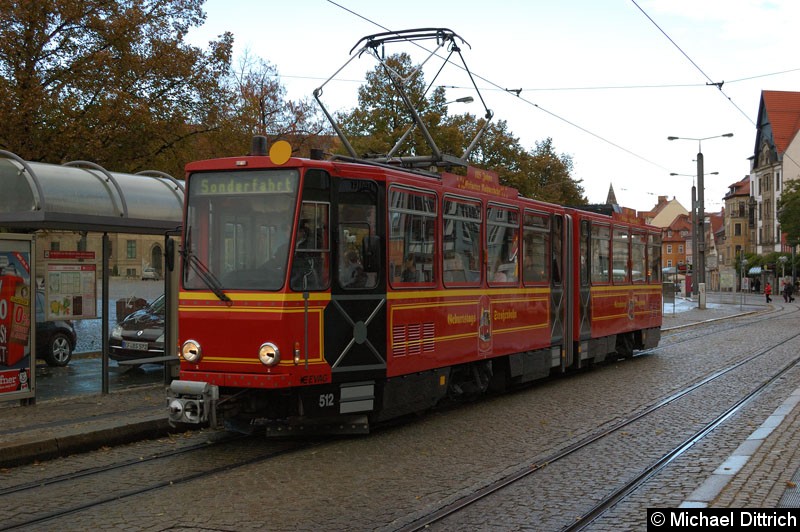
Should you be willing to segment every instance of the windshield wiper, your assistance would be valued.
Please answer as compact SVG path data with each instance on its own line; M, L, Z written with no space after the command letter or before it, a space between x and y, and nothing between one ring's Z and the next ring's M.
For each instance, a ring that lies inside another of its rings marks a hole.
M184 259L195 273L212 292L221 300L227 303L231 303L233 301L223 292L222 285L218 279L198 257L192 253L188 244L184 250Z

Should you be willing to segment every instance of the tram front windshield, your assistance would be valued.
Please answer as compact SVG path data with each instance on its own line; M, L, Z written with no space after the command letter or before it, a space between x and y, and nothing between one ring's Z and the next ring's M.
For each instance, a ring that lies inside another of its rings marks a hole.
M299 171L291 169L196 173L190 177L187 201L187 216L184 234L184 257L183 282L185 288L203 290L213 289L280 290L285 283L290 241L299 179Z

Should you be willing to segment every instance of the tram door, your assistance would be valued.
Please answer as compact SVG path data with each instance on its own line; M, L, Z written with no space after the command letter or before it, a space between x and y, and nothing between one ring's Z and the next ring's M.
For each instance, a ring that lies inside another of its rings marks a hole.
M587 219L580 222L579 263L579 287L577 288L579 292L578 301L579 308L577 313L578 319L577 330L578 334L577 339L579 344L582 344L590 339L591 335L590 312L590 269L591 232L590 223ZM589 357L589 350L586 349L580 353L582 357ZM581 359L578 364L583 364Z
M566 361L565 362L564 339L565 329L564 325L565 311L565 271L564 266L565 262L564 251L564 215L555 214L553 218L551 238L551 284L550 291L551 295L550 310L551 346L561 346L561 368L564 369Z
M334 237L333 269L334 273L331 285L331 302L326 308L324 317L325 359L331 366L334 380L374 379L386 376L385 342L386 336L386 280L384 260L385 254L385 197L384 184L361 179L334 179L333 188L332 226Z

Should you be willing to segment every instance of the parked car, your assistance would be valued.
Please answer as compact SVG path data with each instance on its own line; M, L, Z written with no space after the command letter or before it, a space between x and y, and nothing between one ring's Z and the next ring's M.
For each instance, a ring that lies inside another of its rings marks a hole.
M45 299L44 292L36 290L36 357L44 360L49 366L60 367L66 366L70 361L77 342L77 335L71 321L63 320L45 321Z
M147 306L130 314L121 321L111 330L109 340L109 358L118 361L126 361L143 359L164 356L165 310L165 297L163 293Z
M159 272L155 268L149 267L145 267L142 271L141 280L151 280L156 281L160 279Z

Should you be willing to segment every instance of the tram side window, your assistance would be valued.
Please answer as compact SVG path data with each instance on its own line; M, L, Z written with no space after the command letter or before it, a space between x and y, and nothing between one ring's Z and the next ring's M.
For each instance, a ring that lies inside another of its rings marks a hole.
M377 235L377 217L376 210L378 190L375 182L362 180L343 180L339 185L338 206L338 282L341 287L347 289L374 289L378 283L378 275L381 267L379 239Z
M610 227L593 224L592 229L591 258L591 278L592 284L609 283L610 265Z
M550 252L550 232L549 215L526 212L524 216L523 231L523 280L526 285L541 283L547 283L549 279L549 262L547 258Z
M631 236L631 245L632 281L635 283L643 283L646 279L647 264L646 259L646 238L644 234L634 232Z
M589 254L591 235L589 221L584 220L581 221L580 244L580 264L579 262L580 282L581 286L588 286L589 282Z
M613 279L615 283L625 283L630 282L630 273L629 269L630 261L630 247L629 249L630 239L627 229L620 229L616 228L613 233Z
M397 287L426 284L431 286L435 280L435 229L437 200L434 194L397 188L391 188L389 194L389 215L390 231L389 254L389 273L392 286Z
M489 285L503 285L518 284L519 212L514 209L497 206L490 206L487 210L487 230L486 234L487 262L487 280Z
M648 261L649 265L648 270L648 281L651 283L661 283L661 239L660 235L650 234L648 237Z
M442 243L443 247L443 280L446 285L467 284L479 284L481 277L480 252L481 206L479 202L471 202L466 200L451 198L445 198L443 205Z
M329 218L329 204L321 202L304 202L301 207L295 245L295 250L291 274L290 286L294 291L313 290L319 290L328 288L330 277Z

